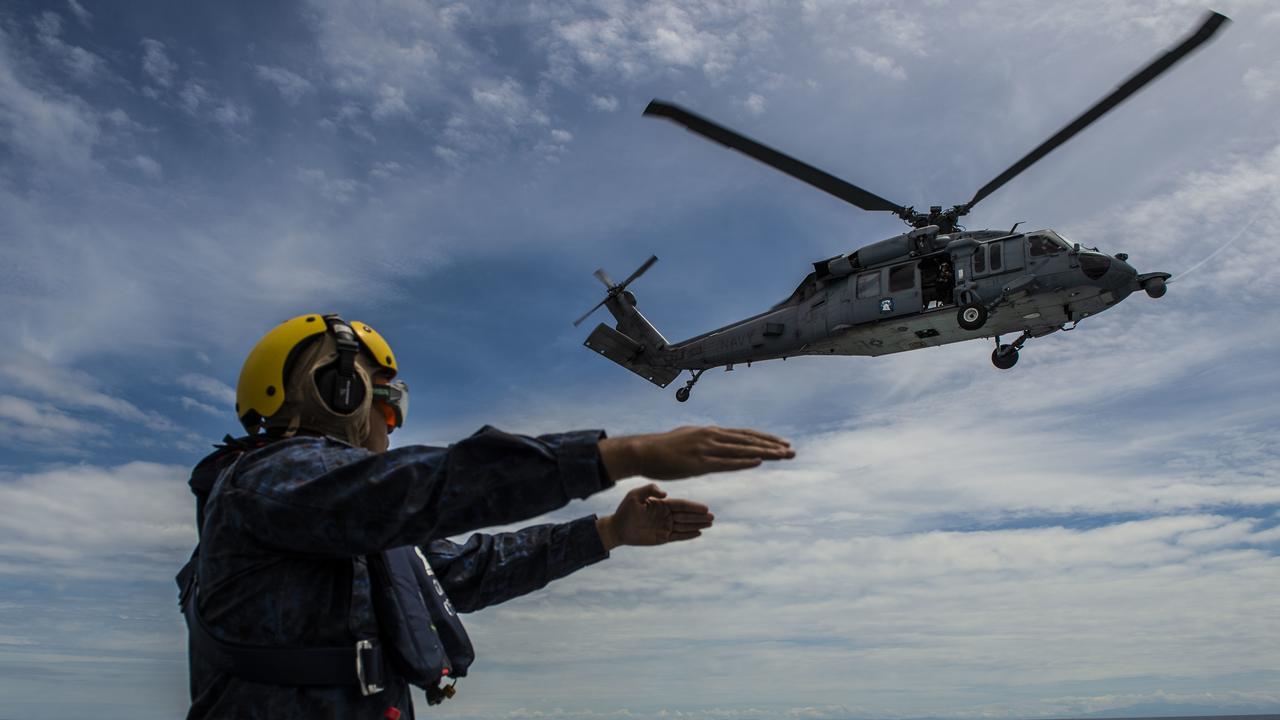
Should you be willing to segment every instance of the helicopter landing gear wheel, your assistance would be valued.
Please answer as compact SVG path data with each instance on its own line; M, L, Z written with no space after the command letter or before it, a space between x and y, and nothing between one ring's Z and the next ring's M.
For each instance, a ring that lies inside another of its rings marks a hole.
M988 317L988 311L986 307L979 303L969 303L960 308L957 313L957 320L961 328L969 331L980 329L985 323Z
M677 401L682 403L687 401L690 397L691 391L694 385L705 371L705 368L695 371L691 370L692 375L691 379L687 381L685 386L680 388L676 392L676 397Z
M1012 368L1017 363L1019 356L1019 352L1017 348L1007 344L1002 344L993 351L991 357L992 362L995 367L1002 370L1007 370Z

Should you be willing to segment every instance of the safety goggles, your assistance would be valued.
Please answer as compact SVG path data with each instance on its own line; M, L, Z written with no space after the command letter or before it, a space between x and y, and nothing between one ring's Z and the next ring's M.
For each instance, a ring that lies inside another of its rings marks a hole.
M406 383L400 379L387 384L378 384L373 387L373 400L381 402L386 419L389 433L403 425L408 414L409 404L409 390Z

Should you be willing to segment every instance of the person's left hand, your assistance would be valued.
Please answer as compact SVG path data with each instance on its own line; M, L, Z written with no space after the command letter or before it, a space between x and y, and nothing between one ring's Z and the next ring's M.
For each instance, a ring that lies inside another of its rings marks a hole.
M657 545L696 538L701 534L701 530L711 527L714 517L707 506L690 500L671 499L655 484L650 483L627 493L613 515L597 518L597 527L606 550L610 550L621 545Z

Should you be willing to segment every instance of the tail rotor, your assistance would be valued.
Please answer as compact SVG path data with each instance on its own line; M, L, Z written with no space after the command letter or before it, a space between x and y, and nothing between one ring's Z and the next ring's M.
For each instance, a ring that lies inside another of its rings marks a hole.
M603 306L610 300L625 292L628 285L638 278L659 259L654 255L647 260L634 272L621 283L615 284L603 269L598 269L592 274L606 286L608 293L604 299L573 323L576 328L599 308ZM627 293L633 305L634 297Z

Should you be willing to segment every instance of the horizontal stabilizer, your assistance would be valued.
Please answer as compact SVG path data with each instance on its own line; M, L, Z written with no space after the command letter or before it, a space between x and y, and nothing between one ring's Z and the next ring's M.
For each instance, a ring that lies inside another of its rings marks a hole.
M589 348L657 385L664 388L682 372L681 368L650 364L655 358L656 352L642 346L624 334L602 323L598 325L584 343Z

